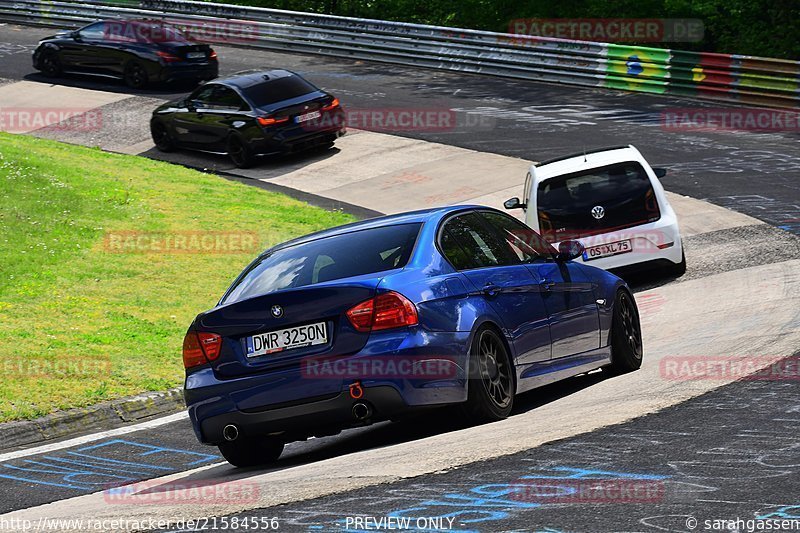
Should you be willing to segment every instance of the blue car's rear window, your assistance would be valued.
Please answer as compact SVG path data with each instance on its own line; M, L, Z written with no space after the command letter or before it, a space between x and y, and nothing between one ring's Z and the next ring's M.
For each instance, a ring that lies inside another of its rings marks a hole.
M319 239L281 249L262 256L248 267L244 274L233 285L220 303L225 304L283 289L300 287L333 280L380 272L404 267L410 258L421 224L411 223L371 228Z

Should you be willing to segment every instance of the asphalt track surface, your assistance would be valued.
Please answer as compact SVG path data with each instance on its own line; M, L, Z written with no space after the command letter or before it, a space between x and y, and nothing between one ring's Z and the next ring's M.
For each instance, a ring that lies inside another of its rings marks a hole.
M687 531L685 518L719 511L719 517L798 516L798 491L800 390L796 381L735 383L675 407L630 422L550 444L520 454L466 466L453 472L250 513L254 516L278 516L286 530L346 530L345 516L380 516L422 506L416 517L458 513L459 530L502 531ZM478 150L538 160L605 145L635 143L653 165L671 168L664 182L666 189L705 200L754 216L772 225L800 235L800 152L797 133L668 132L661 125L662 110L717 105L639 94L603 91L404 68L388 65L219 47L223 75L250 68L289 67L342 98L345 105L366 109L458 109L460 124L452 130L392 132L396 134ZM99 490L109 485L145 479L206 465L228 472L215 449L197 444L186 419L160 428L4 463L0 472L0 514ZM550 475L562 469L601 470L614 479L646 480L660 495L658 501L618 502L575 501L548 505L505 491L525 474ZM338 436L290 444L279 464L280 469L374 447L387 446L453 430L438 419L422 418L399 424L383 424L348 431ZM0 78L51 82L32 71L29 54L39 39L53 30L0 26ZM521 397L515 411L521 413L596 383L599 375L581 376ZM133 92L118 83L71 77L58 84L165 99L184 95L190 88ZM725 270L797 256L779 249L754 257L730 258ZM744 231L744 238L765 238L764 230ZM476 496L489 500L485 507L475 504ZM781 246L794 247L796 241L783 239Z
M800 132L796 127L767 133L720 131L670 131L663 125L663 112L679 109L737 109L730 106L678 98L541 83L401 67L396 65L215 46L219 53L221 76L247 69L288 68L302 74L321 87L339 96L345 106L354 109L409 109L456 110L455 126L388 133L537 161L598 147L634 143L653 165L668 167L670 173L662 180L667 190L702 199L746 214L800 235ZM53 29L0 25L0 78L54 83L31 68L30 54L40 38L54 33ZM149 98L170 99L185 95L192 87L156 88L133 92L120 82L101 78L71 77L54 82L82 88L138 95Z
M241 521L277 517L283 531L336 531L353 533L374 530L379 520L404 518L421 530L436 530L436 523L456 531L532 532L551 533L607 531L623 532L664 531L712 531L705 521L722 520L720 531L759 531L771 520L772 528L800 532L800 388L796 381L773 382L754 379L736 382L657 413L572 438L554 441L528 451L488 461L470 464L454 471L292 504L263 509L235 515ZM573 379L571 385L593 379L591 375Z

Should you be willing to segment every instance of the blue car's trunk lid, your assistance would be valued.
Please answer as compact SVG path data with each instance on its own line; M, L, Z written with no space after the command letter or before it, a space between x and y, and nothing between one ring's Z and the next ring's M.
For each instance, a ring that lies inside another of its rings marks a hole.
M243 300L216 308L198 317L196 324L198 330L216 333L223 337L220 357L211 363L215 374L222 379L300 366L305 358L345 355L357 352L366 344L370 333L356 332L345 313L354 306L374 296L381 277L346 279L324 284L279 291ZM295 347L281 348L287 335ZM324 333L325 340L319 336Z

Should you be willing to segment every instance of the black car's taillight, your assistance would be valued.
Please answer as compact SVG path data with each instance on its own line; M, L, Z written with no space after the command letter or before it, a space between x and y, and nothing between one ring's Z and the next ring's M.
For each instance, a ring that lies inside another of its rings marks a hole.
M321 108L322 111L329 111L334 109L340 106L340 102L339 102L338 98L333 98L333 99L330 103L326 105Z
M167 63L175 62L179 62L182 60L180 57L170 53L162 51L157 51L156 54L160 59Z
M289 119L289 117L279 117L268 116L264 117L257 117L258 124L265 127L287 122Z

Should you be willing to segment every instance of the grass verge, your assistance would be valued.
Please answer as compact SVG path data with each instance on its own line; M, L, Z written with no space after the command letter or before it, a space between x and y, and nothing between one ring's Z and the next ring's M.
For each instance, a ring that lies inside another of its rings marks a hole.
M0 372L0 421L34 418L56 410L81 406L145 391L163 390L182 383L181 343L186 327L197 313L213 306L229 283L254 256L269 245L319 229L352 221L352 216L316 208L277 193L271 193L174 165L29 137L0 133Z

